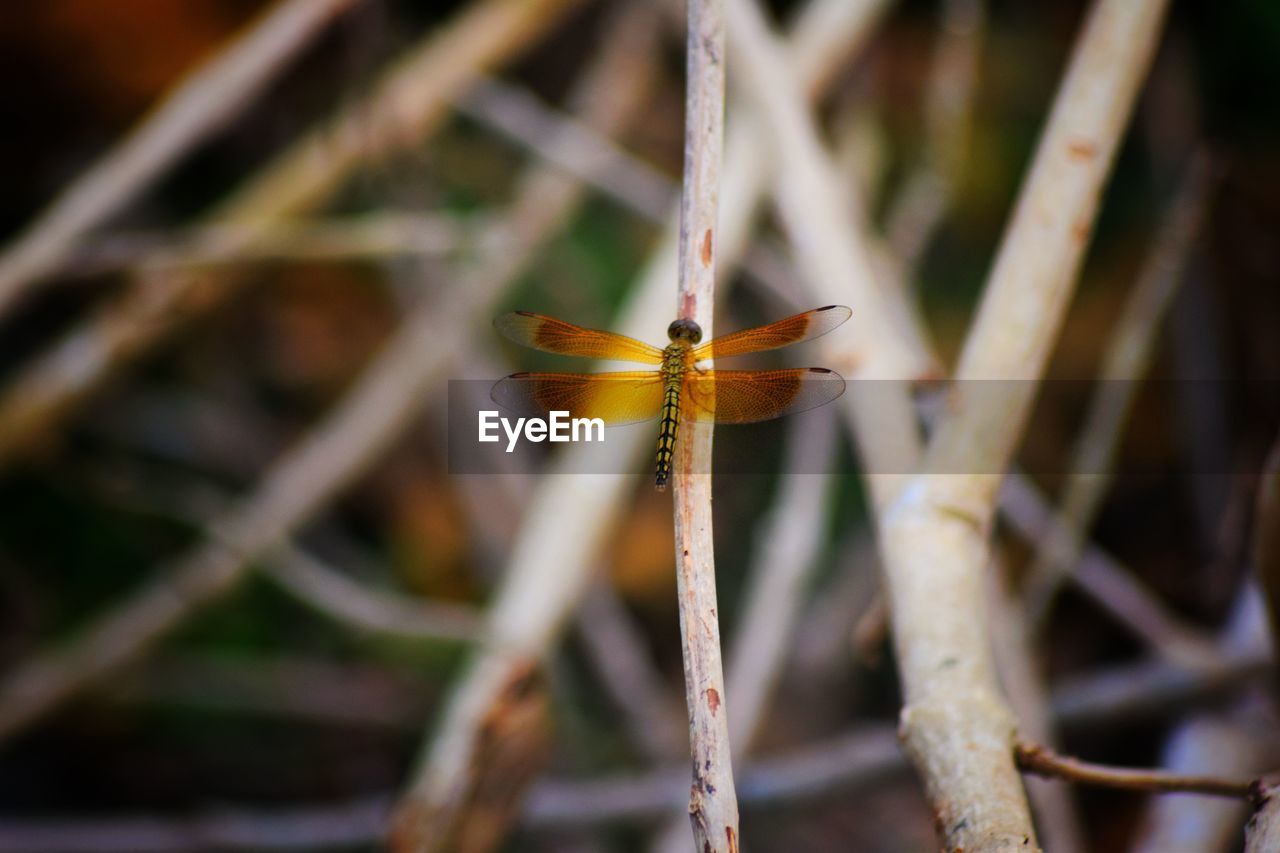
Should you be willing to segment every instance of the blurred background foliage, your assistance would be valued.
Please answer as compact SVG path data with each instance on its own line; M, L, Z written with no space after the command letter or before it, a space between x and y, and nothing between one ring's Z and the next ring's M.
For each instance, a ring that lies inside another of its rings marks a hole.
M1274 435L1280 367L1280 109L1280 5L1266 0L1175 3L1158 58L1110 182L1082 278L1049 372L1059 379L1086 379L1097 372L1100 354L1193 146L1209 143L1224 175L1156 361L1155 376L1219 378L1215 437L1189 434L1167 394L1144 393L1123 445L1151 473L1118 479L1095 526L1096 537L1193 625L1220 626L1244 568L1252 476ZM247 267L250 283L125 371L0 478L0 660L8 667L109 607L195 540L194 517L254 484L265 465L302 436L362 370L410 301L436 298L453 283L439 258L350 262L265 262ZM333 626L268 584L254 581L197 616L150 658L8 744L0 757L0 809L6 815L181 813L219 803L298 803L394 789L404 778L427 720L461 661L461 644L382 640ZM0 201L0 234L11 235L150 108L174 81L268 5L255 0L45 0L0 7L0 159L9 164ZM953 363L1084 11L1082 2L990 2L964 167L951 210L928 245L914 283L944 363ZM487 546L446 468L441 419L428 413L300 538L368 584L441 600L482 603L506 556ZM367 0L333 26L238 121L205 141L167 178L112 221L111 231L159 231L189 221L314 122L359 98L385 60L465 4ZM876 168L862 183L879 228L896 192L925 156L922 104L938 24L935 3L913 0L894 4L865 53L846 67L820 112L832 139L852 121ZM455 116L424 146L366 165L328 208L341 214L405 208L478 221L508 200L527 153L473 121ZM608 327L659 231L607 199L589 200L502 303ZM667 499L639 481L626 518L603 559L676 696L681 676ZM922 850L932 842L927 816L910 782L886 785L851 807L840 801L747 819L761 849ZM822 686L785 680L780 693L806 703L776 702L762 751L862 718L893 719L898 703L888 647L860 658L846 645L838 677ZM635 765L637 758L573 636L551 665L557 725L554 771L582 774ZM0 322L0 380L123 287L119 274L60 278ZM725 475L716 489L722 616L732 631L755 526L772 501L776 477ZM500 76L558 104L595 48L604 4L588 4ZM1050 679L1135 657L1141 648L1070 591L1058 605L1047 644ZM668 32L652 101L622 144L675 181L680 170L682 57L677 39ZM818 589L835 589L867 521L860 486L849 476L834 500ZM1044 471L1062 470L1080 422L1084 394L1072 408L1060 394L1038 410L1022 453ZM1137 764L1154 763L1169 720L1075 734L1067 746ZM1127 836L1136 821L1138 797L1086 794L1101 851ZM776 317L770 297L743 286L723 306L725 329ZM785 423L742 437L718 434L717 453L779 457ZM474 330L485 374L536 367L537 355L502 350L486 326ZM1210 450L1241 476L1195 477L1185 462L1190 442L1221 440ZM539 837L518 839L510 849L555 849ZM612 837L628 850L640 837L621 830ZM851 452L842 449L840 469L856 471ZM1007 554L1016 566L1027 552L1014 543ZM770 4L784 21L794 4Z

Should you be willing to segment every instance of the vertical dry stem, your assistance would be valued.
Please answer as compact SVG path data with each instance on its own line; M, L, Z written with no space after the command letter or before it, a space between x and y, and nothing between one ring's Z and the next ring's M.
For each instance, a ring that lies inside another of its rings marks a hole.
M689 812L698 851L737 851L739 835L737 802L732 771L716 596L711 499L712 424L684 422L677 442L673 492L677 583L693 773ZM723 142L724 100L724 10L722 0L688 0L686 127L678 260L678 316L698 323L707 339L711 337L714 302L718 199Z

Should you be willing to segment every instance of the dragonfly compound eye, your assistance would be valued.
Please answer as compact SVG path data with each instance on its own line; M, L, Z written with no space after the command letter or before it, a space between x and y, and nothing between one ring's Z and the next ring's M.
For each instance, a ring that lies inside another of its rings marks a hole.
M671 323L668 329L669 339L673 341L686 341L691 344L696 344L700 342L702 335L702 331L699 325L691 320L682 318Z

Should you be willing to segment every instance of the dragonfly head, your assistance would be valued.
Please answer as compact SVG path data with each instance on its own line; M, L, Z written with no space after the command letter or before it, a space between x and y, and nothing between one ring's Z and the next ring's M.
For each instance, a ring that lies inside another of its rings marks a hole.
M673 342L683 342L693 345L699 343L702 337L702 330L698 324L688 318L681 318L671 323L668 329L669 339Z

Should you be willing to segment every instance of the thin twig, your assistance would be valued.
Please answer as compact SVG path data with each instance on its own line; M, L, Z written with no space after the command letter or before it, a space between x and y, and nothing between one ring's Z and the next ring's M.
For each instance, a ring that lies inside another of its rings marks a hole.
M1171 850L1222 850L1231 849L1248 812L1248 803L1221 798L1197 798L1190 802L1185 799L1153 796L1149 801L1140 832L1133 845L1134 853L1164 853ZM1208 774L1225 777L1261 772L1265 768L1257 765L1261 752L1257 740L1228 720L1206 715L1196 715L1179 723L1161 750L1161 767L1178 774Z
M482 620L477 610L467 605L419 600L406 595L371 589L350 579L298 547L285 547L266 558L263 573L300 601L335 620L368 633L416 639L474 641L481 636Z
M836 447L835 421L827 411L798 419L788 433L782 478L771 514L760 526L747 575L748 591L740 620L730 645L726 679L728 706L734 711L729 719L730 746L739 757L749 752L764 719L768 701L781 674L792 634L821 551L835 477L818 473L829 470ZM687 849L687 831L679 818L658 834L653 851L677 851Z
M150 233L119 233L89 240L64 256L56 272L63 275L86 276L129 270L158 272L177 268L276 261L324 261L378 258L390 255L442 256L470 246L471 236L482 229L455 216L437 216L387 210L354 217L304 221L283 221L264 226L220 224Z
M0 316L34 283L51 272L74 245L141 192L193 147L236 116L331 20L354 4L355 0L284 0L272 6L224 48L177 83L139 125L56 198L0 256Z
M356 168L393 149L418 145L442 122L451 100L483 71L526 48L580 0L480 0L411 49L384 74L369 96L302 138L207 215L206 221L246 225L263 225L301 214L335 192ZM0 397L0 464L11 460L23 445L46 432L117 369L161 339L177 323L211 307L228 294L234 279L222 278L211 288L205 275L163 273L141 276L121 299L70 332L17 374Z
M1024 587L1030 624L1039 626L1057 589L1078 562L1084 538L1111 480L1109 473L1128 413L1150 362L1161 321L1178 288L1212 192L1214 168L1205 152L1195 156L1163 221L1141 274L1130 294L1104 354L1098 385L1073 451L1070 468L1073 472L1060 503L1060 524L1053 525L1040 542Z
M677 589L693 777L688 810L697 851L737 853L740 841L738 809L734 786L719 628L712 521L712 423L684 421L675 446L673 498ZM725 12L722 0L688 0L685 133L678 258L678 318L696 323L707 338L712 337L718 231L718 206L723 150L725 67Z
M1172 793L1194 793L1212 796L1248 798L1253 786L1253 780L1233 780L1215 777L1176 774L1156 769L1125 768L1088 762L1060 755L1045 747L1025 741L1015 743L1015 755L1019 766L1024 772L1080 783L1120 789Z
M1149 661L1118 666L1062 680L1051 691L1055 719L1078 730L1106 724L1117 725L1180 713L1190 705L1215 701L1265 677L1270 666L1267 651L1259 649L1218 663L1214 666L1192 668L1163 661Z
M641 160L585 124L547 105L528 90L493 79L487 79L472 87L456 104L458 111L536 153L547 162L584 181L589 181L599 190L641 216L656 222L665 221L670 204L677 194L674 182L656 168ZM564 144L548 145L549 140L563 140Z

